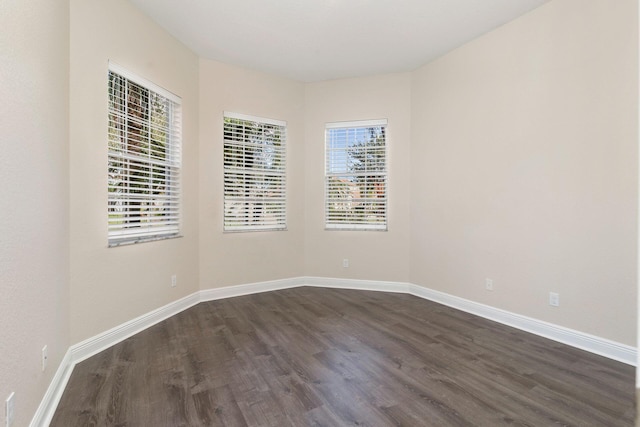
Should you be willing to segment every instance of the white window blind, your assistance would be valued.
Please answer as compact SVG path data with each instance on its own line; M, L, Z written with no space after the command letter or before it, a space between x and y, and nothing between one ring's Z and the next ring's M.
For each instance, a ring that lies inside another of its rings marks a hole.
M286 122L261 118L234 113L224 112L224 231L258 231L286 229Z
M325 133L325 228L330 229L357 230L387 230L387 189L386 120L371 120L366 121L327 123Z
M181 106L180 98L110 62L108 77L108 236L109 246L178 236L180 231Z

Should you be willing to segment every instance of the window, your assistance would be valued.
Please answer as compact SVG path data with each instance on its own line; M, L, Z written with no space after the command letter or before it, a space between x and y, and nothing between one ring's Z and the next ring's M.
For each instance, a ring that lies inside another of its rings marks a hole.
M286 123L280 121L224 112L224 231L257 231L286 229Z
M111 246L178 236L180 224L181 112L181 99L142 78L138 77L110 62L108 77L108 241Z
M370 230L387 230L387 183L386 160L386 120L365 121L330 123L326 125L325 138L325 229Z

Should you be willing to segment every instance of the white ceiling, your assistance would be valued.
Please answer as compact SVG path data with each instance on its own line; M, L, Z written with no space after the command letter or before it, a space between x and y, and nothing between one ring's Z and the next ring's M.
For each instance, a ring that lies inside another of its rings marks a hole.
M550 0L255 0L129 0L137 7L202 57L247 67L305 82L412 70L473 39L545 3Z

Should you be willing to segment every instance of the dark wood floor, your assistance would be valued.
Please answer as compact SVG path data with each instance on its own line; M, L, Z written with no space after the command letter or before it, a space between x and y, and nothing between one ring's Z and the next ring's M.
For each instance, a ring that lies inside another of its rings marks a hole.
M51 426L352 426L490 426L513 425L538 426L632 426L635 413L634 368L412 296L400 294L303 287L203 303L158 324L76 366L52 422Z

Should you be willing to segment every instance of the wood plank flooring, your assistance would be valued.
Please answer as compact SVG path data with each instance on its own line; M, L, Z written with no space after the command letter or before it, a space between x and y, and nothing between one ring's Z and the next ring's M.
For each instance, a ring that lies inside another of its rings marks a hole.
M303 287L202 303L152 327L77 365L50 426L475 426L633 426L635 413L634 368L416 297L401 294Z

